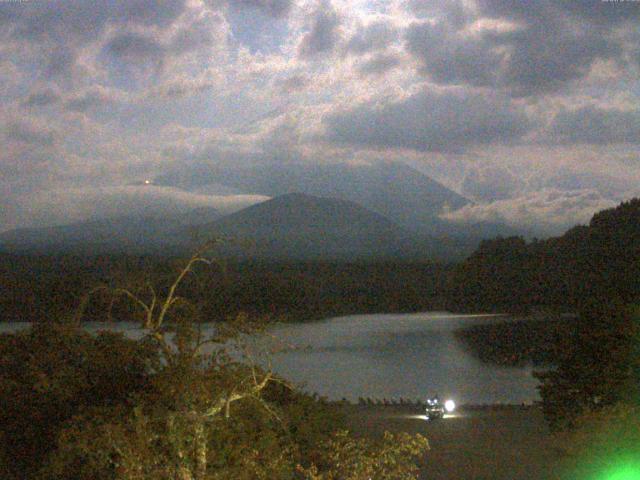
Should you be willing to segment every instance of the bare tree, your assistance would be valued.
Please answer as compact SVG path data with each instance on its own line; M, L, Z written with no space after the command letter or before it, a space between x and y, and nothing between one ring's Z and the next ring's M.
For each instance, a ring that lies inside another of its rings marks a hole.
M186 262L170 285L165 296L161 296L151 282L145 283L149 298L143 298L131 289L119 287L100 286L92 290L84 297L74 319L80 323L92 296L101 291L112 295L112 302L123 296L143 311L141 326L149 339L159 348L164 372L158 377L172 385L168 390L180 390L180 395L175 408L167 417L166 425L168 437L178 435L181 439L173 443L177 450L170 455L179 464L166 466L181 480L203 480L206 476L210 454L208 450L207 431L211 424L219 417L231 419L233 403L248 400L258 404L271 415L278 418L277 412L262 398L262 392L272 382L286 383L274 375L268 360L259 365L254 335L264 331L264 324L250 321L248 317L242 314L227 322L217 324L205 334L200 319L187 315L174 314L178 306L186 307L193 313L198 309L187 299L178 294L179 287L189 273L193 273L197 265L210 265L216 261L206 255L217 242L213 241L202 247ZM139 458L135 455L122 459L130 471L139 471ZM192 391L173 387L181 383L194 387ZM189 445L188 451L183 451L183 445ZM126 449L121 449L122 455L126 457ZM204 385L207 391L201 392Z

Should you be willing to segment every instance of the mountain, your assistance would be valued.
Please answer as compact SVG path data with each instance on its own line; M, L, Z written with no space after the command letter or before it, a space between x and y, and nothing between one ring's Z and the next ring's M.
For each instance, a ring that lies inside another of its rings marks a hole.
M79 222L67 225L49 227L17 229L0 234L0 248L5 251L20 252L70 251L88 253L125 252L134 253L162 252L182 241L177 232L186 232L187 228L192 228L203 223L208 223L220 217L220 213L215 208L203 207L180 214L160 216L125 216Z
M191 252L206 240L216 236L230 237L242 241L225 243L218 252L222 256L286 260L344 260L367 259L442 260L461 259L475 247L454 239L442 240L403 228L384 216L348 200L320 197L297 193L288 193L222 217L216 209L202 208L178 215L150 216L128 216L88 221L53 227L14 230L0 234L0 251L16 253L73 253L90 255L104 253L151 254L173 255Z
M158 177L153 182L157 184L198 191L210 184L225 185L246 193L262 194L272 197L294 192L299 192L320 197L329 197L352 201L386 217L405 229L429 235L478 236L492 236L516 233L503 225L481 224L470 226L461 226L440 219L438 215L447 209L455 210L470 203L470 201L416 170L402 163L382 162L370 165L351 165L343 163L318 165L305 165L297 164L279 165L275 164L242 168L217 166L209 164L200 164L188 170L177 170Z
M341 259L370 258L429 258L432 253L438 256L449 254L448 247L442 245L435 239L417 235L397 225L385 217L350 201L331 198L325 198L297 193L289 193L249 207L199 228L204 237L219 235L251 240L253 244L248 250L226 246L226 253L276 259Z

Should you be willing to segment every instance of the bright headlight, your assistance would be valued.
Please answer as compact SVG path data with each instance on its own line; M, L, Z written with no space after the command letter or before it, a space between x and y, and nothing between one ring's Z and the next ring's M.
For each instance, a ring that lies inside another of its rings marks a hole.
M444 405L446 411L450 413L451 412L455 409L455 402L452 400L447 400Z

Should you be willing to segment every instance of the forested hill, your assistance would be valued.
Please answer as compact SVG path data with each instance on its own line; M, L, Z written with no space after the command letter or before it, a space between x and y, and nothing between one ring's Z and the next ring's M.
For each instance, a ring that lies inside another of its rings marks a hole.
M619 298L626 302L636 301L640 296L640 199L636 198L611 209L601 211L594 215L588 226L576 226L559 237L527 243L520 237L501 238L483 241L476 251L456 268L450 279L447 301L449 308L457 310L517 310L534 306L549 306L574 309L580 306L583 301L594 297L603 298Z

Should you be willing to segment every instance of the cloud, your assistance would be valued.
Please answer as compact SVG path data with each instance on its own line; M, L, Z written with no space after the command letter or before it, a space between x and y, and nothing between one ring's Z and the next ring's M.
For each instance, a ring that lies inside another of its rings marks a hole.
M457 27L462 27L473 19L473 15L465 4L463 0L450 0L446 1L436 0L407 0L406 5L411 12L421 18L425 17L438 19L440 21L444 21Z
M358 70L362 75L378 75L386 72L400 65L401 60L396 54L392 54L381 53L364 62L359 65Z
M190 12L190 16L187 20L182 22L180 26L173 34L168 44L167 48L168 52L174 55L178 55L190 52L210 52L212 48L218 47L224 43L225 30L223 17L216 12L195 10Z
M640 193L640 187L637 180L631 172L631 170L627 171L625 176L619 177L605 173L594 171L574 171L557 168L547 172L541 172L528 180L527 186L530 191L541 190L547 188L565 191L583 190L596 191L605 198L618 201L626 200ZM636 156L636 167L638 165Z
M164 47L154 39L139 34L131 33L125 33L114 36L104 47L104 52L123 62L133 64L146 63L150 63L158 67L161 66L165 52Z
M591 190L583 190L565 191L554 189L546 189L513 198L478 204L471 204L450 212L440 215L444 219L460 223L491 222L503 222L521 230L533 232L539 235L557 235L578 224L587 224L594 213L605 208L610 208L616 206L616 201L604 198L599 192Z
M65 107L69 110L77 112L86 112L93 109L97 109L108 106L112 106L121 100L120 96L115 92L107 88L97 85L82 92L80 92L68 98L65 103Z
M159 3L155 0L105 0L98 2L88 2L84 0L47 0L49 1L3 2L0 6L0 20L3 25L2 31L16 37L32 41L54 41L71 37L86 39L96 39L109 25L118 25L137 24L147 26L168 26L184 11L186 4L185 0L170 0Z
M421 72L437 83L446 84L484 86L504 90L515 96L528 96L558 92L575 81L585 78L597 60L613 60L622 66L626 48L620 28L632 29L632 18L639 18L637 5L633 5L634 12L627 6L618 10L614 4L631 2L552 1L542 0L534 3L502 0L479 0L477 12L473 14L459 2L444 2L448 9L429 1L412 1L414 12L427 13L426 18L410 25L406 33L407 50L421 62ZM625 19L622 10L628 11L631 15Z
M46 177L51 164L58 159L60 152L60 132L38 119L25 116L18 120L9 120L0 124L0 136L3 140L3 147L0 151L0 178L4 176L18 183L22 180L28 179L32 181L35 177Z
M485 202L489 202L511 198L521 192L524 186L524 182L519 178L505 168L496 166L483 166L479 167L467 169L461 186L463 195L474 200Z
M359 29L349 40L345 46L346 52L357 54L361 54L372 51L380 50L384 49L394 42L399 38L399 32L396 26L389 22L380 20L371 23Z
M49 226L93 219L117 217L122 215L143 216L177 215L201 207L213 207L225 215L270 198L258 195L207 195L187 192L179 189L168 187L130 185L126 186L69 188L44 191L31 192L26 196L20 196L12 201L12 210L20 220L20 226Z
M210 80L203 78L196 79L184 78L175 78L164 83L151 87L144 92L142 100L154 101L154 102L184 98L204 92L213 88L216 84L215 80Z
M25 62L33 62L44 78L78 82L85 72L78 64L82 52L94 43L99 41L107 31L122 32L129 28L165 29L172 25L186 9L186 0L170 0L159 3L155 0L106 0L98 2L90 2L83 0L49 0L45 1L0 2L0 40L7 44L14 45L14 53L20 52ZM127 51L135 50L139 54L144 48L140 40ZM126 47L115 44L114 48L122 53L126 53Z
M548 134L552 142L571 144L612 144L621 143L640 144L640 109L625 110L605 109L590 105L573 110L563 110L556 114L550 126Z
M329 1L325 1L320 4L313 17L309 32L304 35L298 48L299 55L304 59L308 59L332 52L340 37L339 32L340 18L337 12L331 5Z
M45 107L56 103L60 101L60 95L54 90L50 88L44 88L46 89L39 90L32 93L22 102L22 105L28 107Z
M627 186L613 179L640 179L638 128L640 41L637 31L640 9L635 3L568 0L513 1L501 0L396 0L390 1L303 0L101 0L0 1L0 91L6 111L0 117L0 180L8 190L40 191L121 182L158 175L167 164L180 165L182 149L203 160L244 165L263 163L398 160L413 164L481 202L505 201L539 189L597 190L607 198ZM603 176L596 180L580 176L586 171ZM567 178L551 177L566 166Z
M477 0L480 13L495 17L508 17L524 21L528 23L543 22L550 18L559 17L565 21L580 20L589 22L596 26L602 26L607 27L624 23L631 23L640 18L640 11L633 2L605 2L585 0L578 1L570 0L541 0L531 3L527 3L514 0Z
M422 62L422 71L435 81L439 83L481 86L494 85L497 81L497 74L501 60L501 55L490 46L477 38L463 36L459 34L446 23L421 22L412 24L406 33L407 49Z
M292 92L299 91L303 89L310 83L310 79L304 75L293 75L283 79L279 79L274 82L277 88L284 94Z
M496 35L493 41L506 48L505 64L502 74L503 82L520 94L525 95L556 90L572 81L585 77L597 59L608 59L619 61L623 54L624 47L619 34L621 28L633 29L640 17L640 9L631 2L567 1L546 0L530 3L502 0L478 0L480 15L516 22L521 28L515 31Z
M57 139L57 134L53 129L49 128L42 124L32 120L23 119L23 120L9 122L5 127L4 137L7 141L46 147L53 146Z
M42 74L45 79L56 79L60 78L67 79L71 79L73 75L77 72L76 67L76 52L71 49L67 46L63 45L53 51L46 52L46 61L44 62Z
M502 47L507 48L510 53L503 58L504 62L499 81L518 95L528 95L546 92L555 92L568 83L585 77L597 59L618 58L622 52L620 46L611 40L602 32L596 32L578 25L557 24L551 20L547 25L535 23L522 30L496 35L495 42Z
M451 93L436 93L426 90L398 102L389 103L379 107L373 104L365 104L346 111L330 115L324 119L327 139L339 143L378 148L402 148L428 152L459 152L464 150L466 146L499 143L507 144L518 140L530 129L530 122L525 113L505 99L497 97L473 95L465 92Z
M244 8L258 10L263 12L273 17L278 18L284 17L288 15L292 8L293 4L293 0L230 0L228 3L231 8Z

